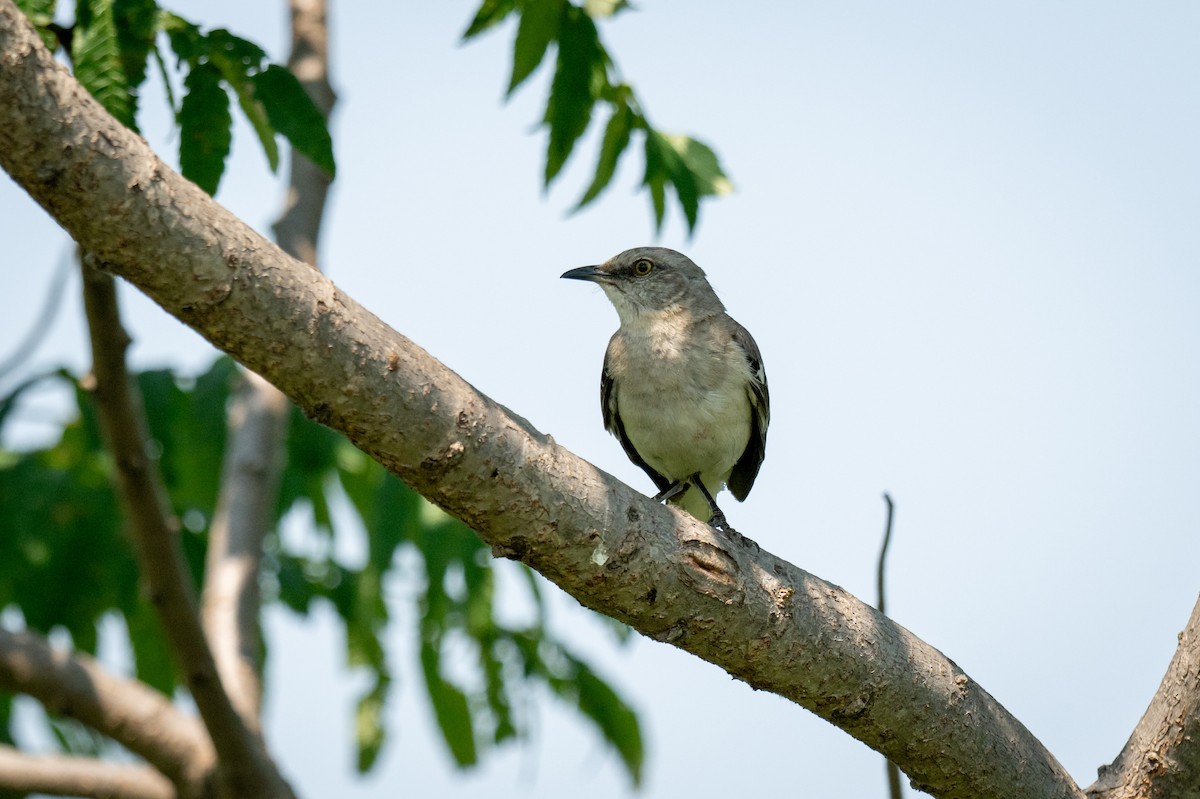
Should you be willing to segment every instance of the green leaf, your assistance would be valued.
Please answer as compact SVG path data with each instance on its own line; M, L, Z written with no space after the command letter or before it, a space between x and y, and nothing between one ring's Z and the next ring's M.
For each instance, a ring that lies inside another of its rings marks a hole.
M668 178L668 173L665 161L666 156L665 152L666 146L660 134L651 129L647 131L644 146L645 169L643 183L650 190L656 225L656 232L661 232L665 211L665 185Z
M484 0L467 29L462 33L462 40L468 40L490 29L500 23L514 11L516 6L515 0Z
M600 18L613 16L620 12L632 8L628 0L584 0L583 4L583 8L586 14L593 18Z
M154 46L159 24L160 11L155 0L112 0L121 63L136 111L137 89L145 81L149 57Z
M380 677L370 690L359 699L356 710L355 732L357 747L356 769L360 774L368 772L375 765L386 738L385 713L386 703L391 681L389 677Z
M113 8L113 0L81 0L77 5L71 50L71 56L75 77L114 117L131 129L136 130L134 116L135 104L130 89L130 84L123 68L121 50Z
M180 164L182 174L210 194L216 193L230 149L232 120L229 110L229 97L220 83L220 72L210 63L199 63L192 66L184 83L185 93L178 118L180 126Z
M267 157L270 168L274 173L278 169L279 155L275 129L268 118L266 108L256 96L252 76L262 70L267 55L258 45L236 36L223 29L215 29L202 37L202 47L210 62L217 67L226 83L234 90L241 108L254 130Z
M512 74L507 92L510 96L520 84L524 82L541 63L550 43L555 40L568 5L566 0L524 0L514 45Z
M544 182L547 187L558 174L573 150L575 143L587 128L593 106L606 85L606 54L600 43L593 21L573 6L564 15L559 34L558 58L544 120L550 128Z
M16 0L16 5L29 19L36 29L44 45L52 52L58 51L59 41L54 31L47 29L54 21L56 0Z
M293 74L283 67L273 64L252 77L256 97L264 106L271 125L290 142L296 151L304 155L332 178L336 171L331 139L324 117Z
M581 661L573 660L577 670L576 683L578 690L578 705L581 711L594 722L604 738L617 752L635 784L640 784L644 759L644 749L638 720L635 712L623 702L613 689Z
M137 679L169 696L173 693L176 682L174 666L164 638L160 621L149 603L134 595L134 608L125 612L124 618L133 652Z
M466 695L455 686L443 679L440 673L440 655L436 643L423 642L420 658L426 687L440 731L458 767L463 768L476 764L478 758L470 710Z
M628 146L635 116L633 110L627 105L621 102L614 110L607 124L601 146L599 158L593 180L575 209L581 209L596 199L612 180L620 158Z
M678 155L683 165L692 177L699 195L703 196L731 194L734 187L724 172L715 153L708 145L687 136L663 134L662 138Z

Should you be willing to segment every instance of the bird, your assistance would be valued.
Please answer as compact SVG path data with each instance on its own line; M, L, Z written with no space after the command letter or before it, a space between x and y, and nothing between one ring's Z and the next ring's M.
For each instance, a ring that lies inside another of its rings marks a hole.
M750 333L729 315L699 266L684 254L661 246L628 249L600 264L567 270L560 278L596 282L617 310L620 324L607 346L601 377L601 406L604 428L619 440L627 456L651 478L658 490L655 501L669 501L718 530L731 529L714 498L726 486L739 501L747 499L764 459L770 413L768 383L760 350Z

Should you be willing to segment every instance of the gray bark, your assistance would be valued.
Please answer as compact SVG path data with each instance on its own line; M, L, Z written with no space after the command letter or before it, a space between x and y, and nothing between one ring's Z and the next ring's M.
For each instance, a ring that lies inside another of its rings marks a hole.
M1129 797L1168 799L1200 799L1200 601L1199 599L1184 630L1179 635L1179 645L1159 688L1129 740L1113 763L1100 769L1099 779L1086 790L1090 799L1125 799Z
M196 799L207 795L208 779L216 760L212 745L203 727L194 719L178 710L160 693L141 683L112 676L87 655L70 655L55 651L41 638L31 633L13 633L0 628L0 688L10 692L26 694L38 700L49 713L73 718L116 741L151 764L175 784L181 797Z

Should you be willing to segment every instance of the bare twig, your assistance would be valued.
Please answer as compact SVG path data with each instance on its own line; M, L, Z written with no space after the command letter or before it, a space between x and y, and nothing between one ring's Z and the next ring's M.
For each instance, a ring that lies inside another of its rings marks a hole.
M90 758L49 755L30 755L0 744L0 789L21 793L33 793L101 799L175 799L177 794L170 781L157 771L147 766L116 764Z
M256 737L238 715L224 689L200 624L196 599L184 561L179 536L179 523L169 509L165 490L154 462L147 456L146 427L142 402L125 369L125 351L129 341L119 319L114 278L96 269L96 259L88 252L84 257L84 302L92 345L94 392L100 426L116 465L115 473L118 497L132 533L142 575L174 656L217 750L219 778L224 792L231 796L292 797L292 793Z
M29 632L12 632L0 628L0 689L25 694L39 701L49 714L70 717L114 740L150 763L174 783L182 797L201 797L206 795L205 785L216 759L207 734L198 721L175 708L166 697L141 683L112 675L87 655L57 652L41 637Z
M12 349L9 355L0 361L0 379L29 359L38 345L45 340L47 331L53 323L58 311L61 306L67 279L71 273L73 258L64 257L53 275L39 314L27 332Z
M890 543L893 526L894 502L886 491L883 496L887 509L884 538L882 543L878 560L877 573L877 608L881 614L886 614L886 594L885 590L886 558ZM888 789L888 796L892 799L902 799L903 793L900 769L892 760L885 758L885 766Z
M229 414L228 447L217 508L209 534L205 584L202 594L202 620L223 682L235 706L252 729L261 735L258 635L259 594L258 577L263 540L270 527L284 455L284 439L290 404L280 391L257 375L248 372L243 375ZM316 267L317 244L330 178L294 149L285 210L275 226L275 237L286 252ZM289 65L327 119L335 98L328 81L326 8L324 0L292 0L290 4L292 47Z
M1157 692L1124 748L1111 765L1100 768L1098 780L1086 790L1090 799L1124 799L1130 797L1193 799L1200 796L1200 600L1198 600L1183 632L1179 633L1179 645Z

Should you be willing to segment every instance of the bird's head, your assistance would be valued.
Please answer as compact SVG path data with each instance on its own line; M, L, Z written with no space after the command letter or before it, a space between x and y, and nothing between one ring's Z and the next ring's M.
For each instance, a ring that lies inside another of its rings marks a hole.
M640 247L625 251L598 265L581 267L564 272L562 278L592 281L600 285L616 308L622 322L647 313L659 313L682 309L696 313L724 311L724 307L709 284L703 271L689 257L671 249L659 247Z

